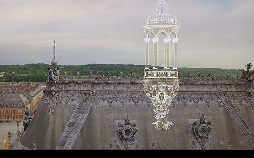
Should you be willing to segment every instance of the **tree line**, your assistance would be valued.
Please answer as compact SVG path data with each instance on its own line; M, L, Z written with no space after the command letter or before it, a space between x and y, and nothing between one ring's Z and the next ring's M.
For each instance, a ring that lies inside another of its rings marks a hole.
M139 77L143 77L145 65L123 64L89 64L85 65L58 65L60 68L60 76L64 75L71 76L75 76L78 72L82 76L96 75L113 76L125 76L127 77L132 76ZM37 64L11 65L0 65L0 73L3 72L3 77L0 77L0 82L44 82L47 80L48 70L48 64L39 63ZM210 76L214 76L224 78L236 78L241 76L241 71L237 69L233 69L211 68L189 68L183 67L178 69L180 77L181 76L205 77Z

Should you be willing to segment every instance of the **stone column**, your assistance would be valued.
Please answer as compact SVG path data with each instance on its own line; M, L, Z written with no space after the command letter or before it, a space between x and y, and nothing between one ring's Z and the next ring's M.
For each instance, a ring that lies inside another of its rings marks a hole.
M164 68L167 69L169 68L170 64L170 42L171 38L169 37L168 37L164 39L164 44L165 50L164 48L165 54L165 64Z
M173 69L177 69L177 43L179 39L180 38L173 38L172 41L173 41L174 51L174 58Z
M155 37L151 40L153 41L154 49L154 64L153 69L157 69L158 65L158 42L159 38L157 37Z
M149 69L149 44L150 38L144 38L146 45L146 54L145 65L145 69Z

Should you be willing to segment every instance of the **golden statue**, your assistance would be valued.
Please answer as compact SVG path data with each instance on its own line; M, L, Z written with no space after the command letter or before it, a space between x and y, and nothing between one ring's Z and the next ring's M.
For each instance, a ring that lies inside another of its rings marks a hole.
M8 150L9 146L8 142L4 139L3 142L3 150Z

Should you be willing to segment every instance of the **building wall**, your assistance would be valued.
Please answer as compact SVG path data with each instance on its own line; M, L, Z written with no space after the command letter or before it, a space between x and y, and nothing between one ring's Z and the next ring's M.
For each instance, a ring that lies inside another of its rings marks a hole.
M43 96L43 90L42 86L46 83L34 83L22 82L18 83L6 82L2 82L1 85L1 94L0 94L2 98L7 98L5 97L14 94L18 95L22 94L23 98L20 98L20 102L16 103L15 101L15 105L6 105L5 100L0 100L2 101L2 105L0 109L1 109L2 113L0 113L0 121L7 121L18 120L23 119L24 115L23 113L22 116L21 116L14 114L13 110L16 110L16 107L19 106L18 108L23 110L27 107L29 109L31 114L33 115L37 108L40 103ZM7 115L3 115L3 112L8 113ZM20 105L22 105L22 109L21 107Z
M25 108L21 107L6 107L4 108L0 108L0 121L11 121L22 120L24 118L25 112Z
M34 96L29 104L30 109L29 107L31 113L31 115L32 113L33 115L36 110L42 99L43 95L43 91L41 91L35 96Z

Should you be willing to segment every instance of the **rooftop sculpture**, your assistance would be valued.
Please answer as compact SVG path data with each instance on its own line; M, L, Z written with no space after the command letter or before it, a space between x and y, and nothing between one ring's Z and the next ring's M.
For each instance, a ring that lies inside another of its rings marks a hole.
M153 123L157 129L167 129L174 123L167 121L167 115L169 112L169 107L173 98L177 95L177 92L179 88L179 84L177 64L177 43L179 39L177 36L180 26L176 24L177 22L176 17L170 15L167 11L168 9L165 0L160 0L157 4L156 11L154 15L148 18L147 23L144 27L146 37L144 38L146 45L146 65L144 71L144 81L143 79L144 90L146 94L151 100L154 107L155 116L156 121ZM163 35L164 51L164 68L159 69L158 56L158 51L159 35ZM154 54L153 59L154 62L152 68L149 67L149 51L150 41L151 37L154 50ZM170 51L171 43L173 46L173 63L171 68L170 58Z

